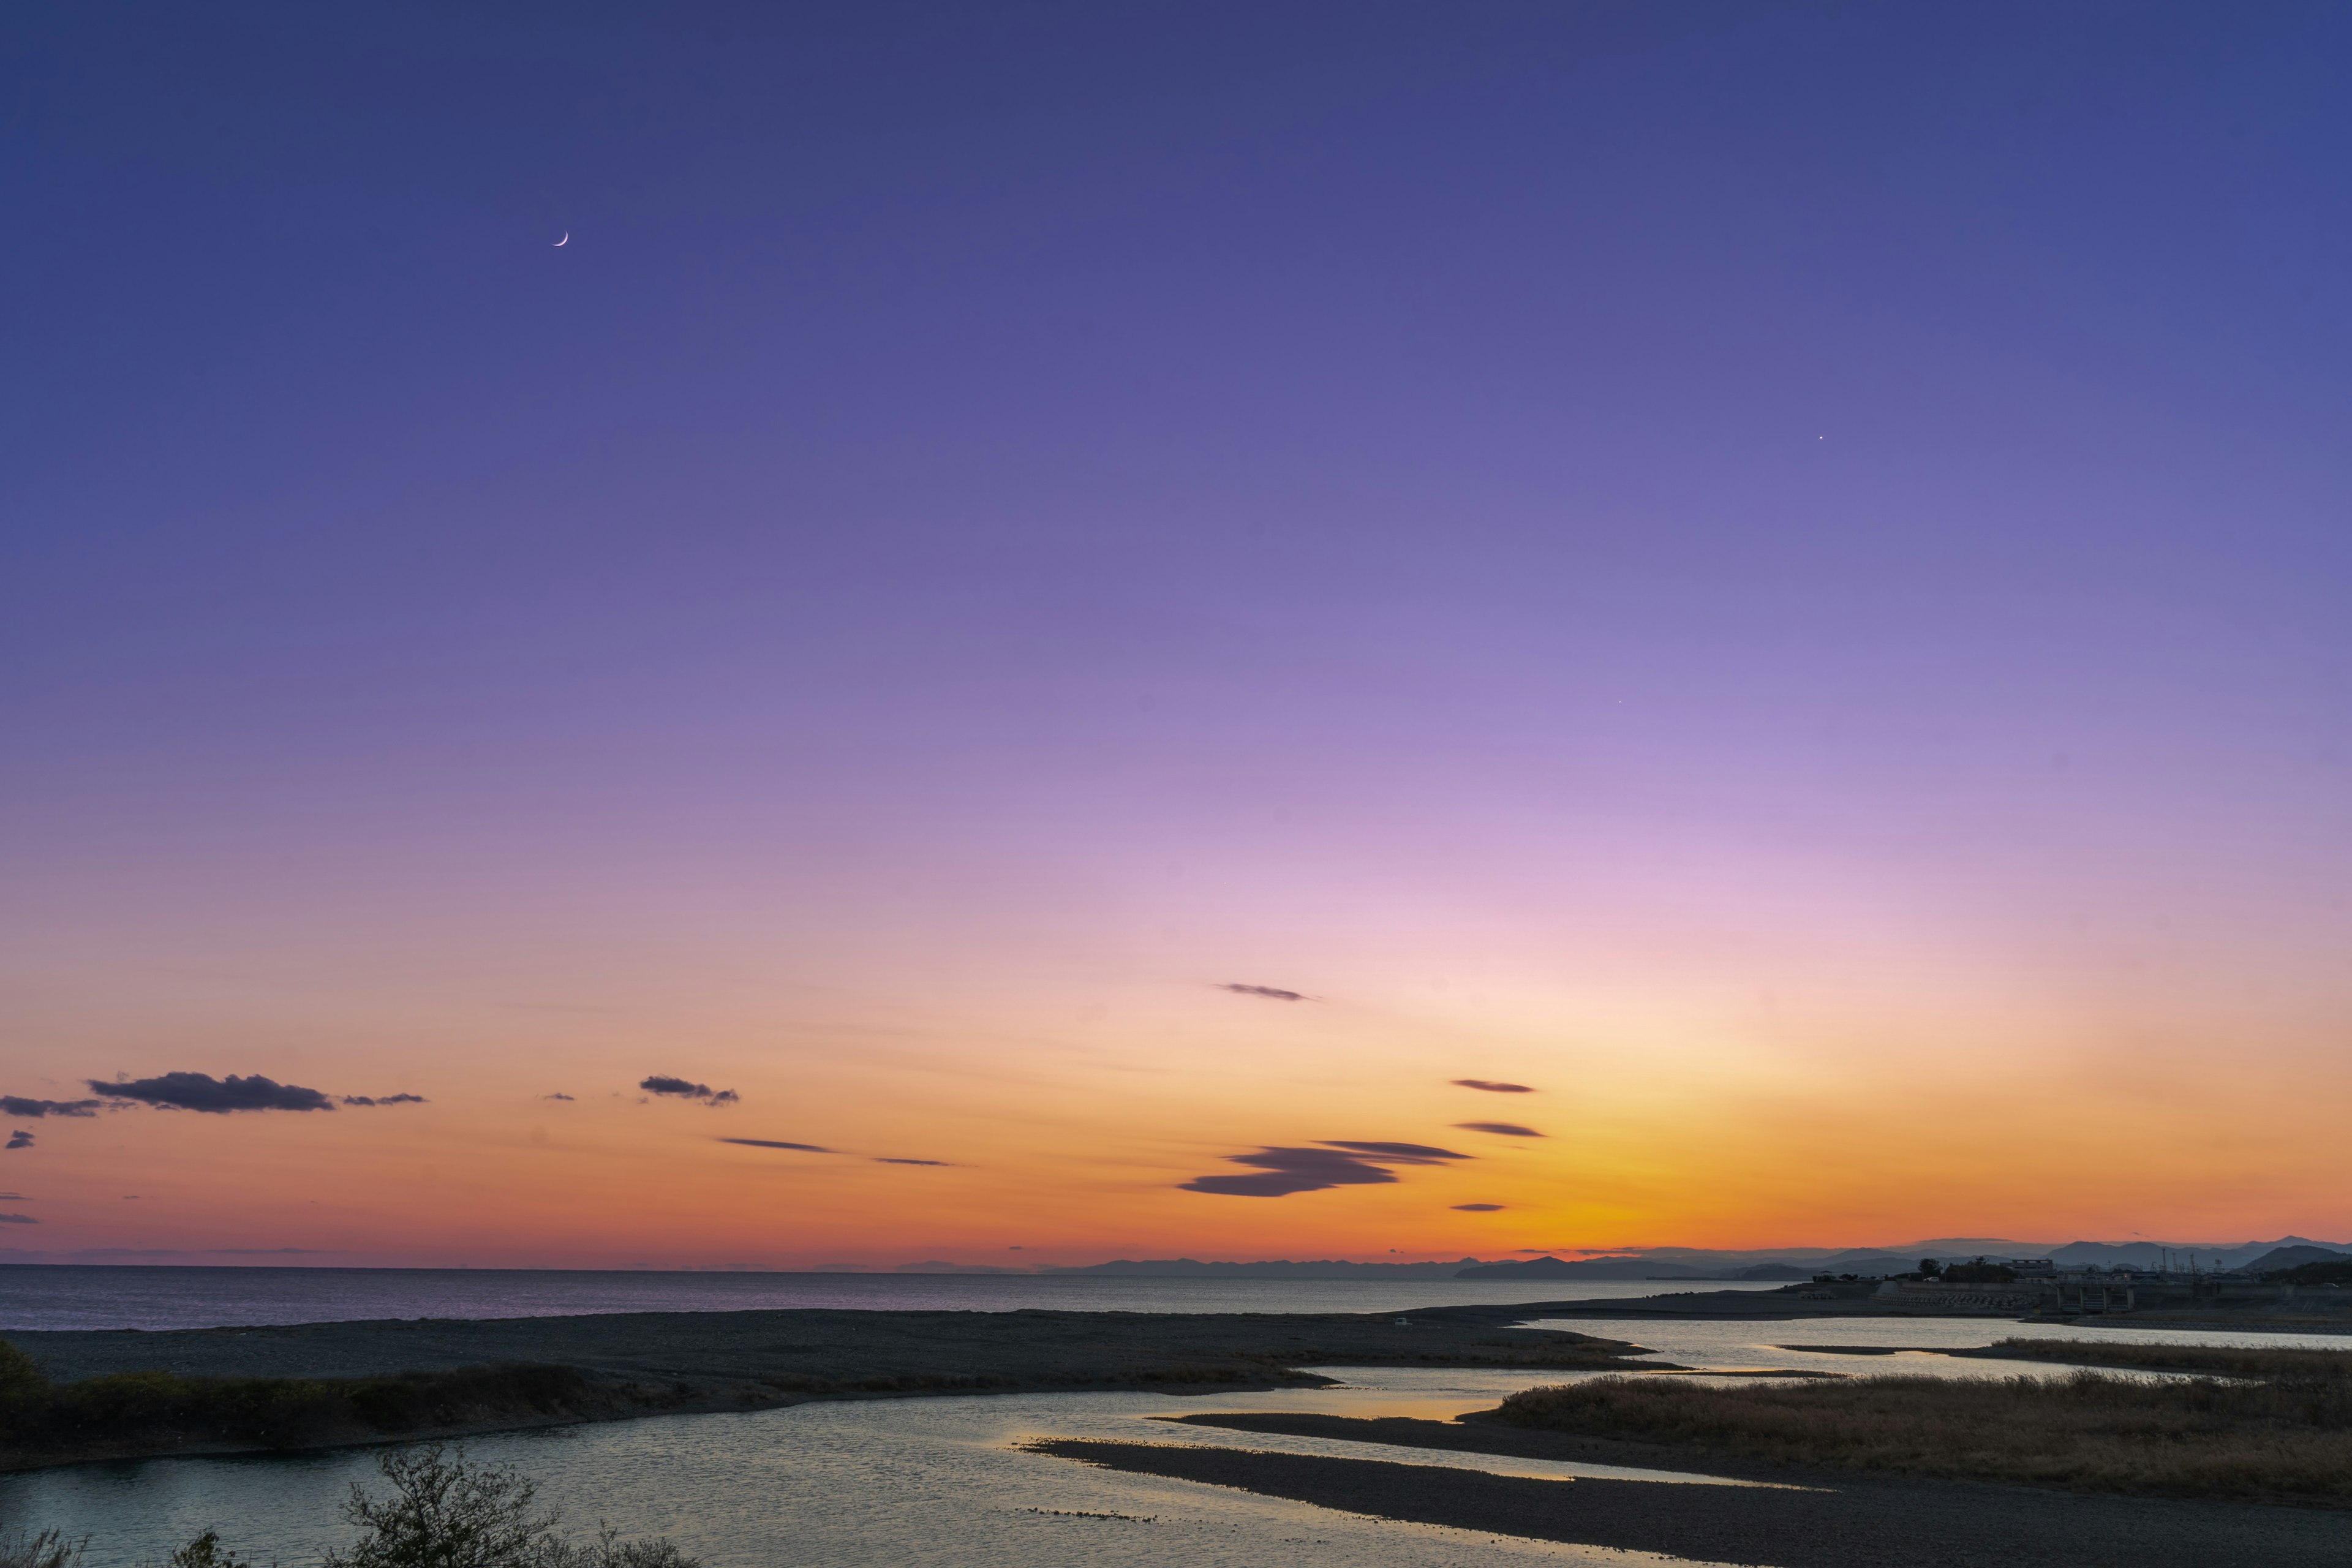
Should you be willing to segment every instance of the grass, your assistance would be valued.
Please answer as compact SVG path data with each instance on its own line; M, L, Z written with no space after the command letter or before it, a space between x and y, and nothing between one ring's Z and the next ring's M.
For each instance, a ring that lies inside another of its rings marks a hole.
M1767 1463L1844 1469L1912 1478L1962 1479L2131 1495L2352 1506L2352 1382L2339 1359L2324 1369L2305 1364L2253 1382L2131 1377L2083 1370L2069 1377L1980 1380L1875 1375L1830 1383L1710 1387L1681 1379L1610 1377L1514 1394L1488 1418L1514 1426L1697 1448ZM2203 1347L2146 1347L2147 1352L2202 1351L2208 1355L2279 1358L2327 1352L2205 1351Z
M131 1450L146 1454L209 1445L293 1448L474 1425L488 1420L530 1420L603 1405L612 1397L570 1367L509 1365L359 1378L193 1378L163 1372L130 1373L49 1384L22 1352L0 1341L0 1466L57 1462Z
M83 1546L54 1530L33 1532L20 1529L0 1539L0 1568L75 1568L80 1560Z
M1977 1352L1958 1352L1993 1359L2042 1361L2078 1366L2095 1366L2136 1371L2188 1373L2243 1379L2328 1381L2352 1379L2352 1350L2258 1347L2251 1348L2095 1341L2007 1338Z

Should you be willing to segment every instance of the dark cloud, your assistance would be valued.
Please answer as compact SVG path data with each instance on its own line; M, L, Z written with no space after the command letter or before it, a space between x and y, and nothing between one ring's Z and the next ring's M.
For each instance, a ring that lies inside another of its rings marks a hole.
M637 1088L656 1095L675 1097L698 1100L714 1107L740 1103L740 1096L732 1089L714 1091L707 1085L678 1078L663 1075L651 1075L642 1080Z
M26 1130L18 1129L13 1131L5 1146L5 1150L12 1151L32 1147L36 1141L34 1135Z
M875 1163L900 1165L941 1167L950 1166L951 1163L937 1160L886 1157L877 1157Z
M0 1202L16 1202L29 1201L20 1193L8 1192L0 1194Z
M1475 1131L1494 1135L1528 1138L1540 1138L1546 1136L1536 1130L1522 1125L1505 1122L1467 1122L1455 1125L1465 1130Z
M1320 1141L1325 1146L1371 1156L1389 1163L1435 1164L1444 1162L1470 1159L1469 1155L1432 1146L1403 1142L1349 1141Z
M1496 1212L1504 1209L1505 1205L1487 1203L1473 1203L1453 1205L1454 1209L1462 1212Z
M721 1138L715 1141L726 1143L752 1147L813 1152L834 1152L828 1148L798 1142L745 1138Z
M34 1225L41 1223L33 1216L15 1213L0 1212L0 1224L26 1225Z
M382 1097L352 1096L341 1096L341 1103L349 1106L368 1107L389 1106L406 1103L427 1103L425 1097L409 1093L403 1093Z
M1535 1092L1532 1087L1515 1083L1471 1079L1451 1080L1454 1086L1463 1087L1483 1091L1499 1093L1528 1093Z
M96 1100L64 1101L11 1096L0 1096L0 1114L25 1119L37 1119L48 1116L73 1117L93 1117L101 1102Z
M556 1101L572 1101L575 1098L566 1093L556 1092L540 1096L543 1100Z
M152 1078L114 1082L86 1080L94 1091L111 1100L134 1101L167 1109L181 1109L210 1113L262 1110L307 1111L335 1109L332 1098L318 1089L277 1082L263 1075L242 1077L231 1074L224 1081L198 1072L171 1072Z
M1227 983L1217 987L1234 994L1286 1002L1295 1002L1307 999L1303 994L1281 988L1252 984Z
M1181 1189L1214 1194L1272 1197L1344 1185L1392 1184L1399 1179L1387 1166L1394 1164L1434 1164L1469 1157L1421 1144L1328 1141L1321 1148L1266 1147L1254 1153L1225 1156L1228 1163L1260 1168L1249 1174L1202 1176L1180 1184Z

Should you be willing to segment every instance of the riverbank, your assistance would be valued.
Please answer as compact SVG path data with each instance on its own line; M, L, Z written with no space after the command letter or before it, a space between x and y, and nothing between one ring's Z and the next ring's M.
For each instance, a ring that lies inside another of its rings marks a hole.
M0 1469L172 1454L287 1449L698 1411L762 1409L808 1401L1095 1389L1202 1392L1324 1384L1310 1365L1417 1365L1570 1371L1620 1369L1641 1347L1563 1331L1517 1328L1528 1307L1454 1307L1408 1314L1150 1314L1115 1312L896 1312L824 1310L625 1314L476 1321L396 1321L175 1331L91 1331L7 1334L48 1383L45 1393L0 1401Z
M1035 1451L1108 1468L1223 1486L1363 1515L1520 1537L1771 1568L1870 1568L1928 1559L1950 1568L2130 1563L2136 1568L2208 1568L2280 1562L2337 1568L2352 1563L2352 1537L2340 1512L2242 1504L2091 1497L1962 1482L1865 1480L1753 1465L1705 1466L1706 1472L1782 1484L1740 1487L1593 1479L1537 1479L1399 1461L1316 1457L1202 1447L1049 1438L1029 1446ZM1193 1416L1197 1424L1516 1457L1689 1469L1690 1456L1661 1446L1599 1445L1568 1436L1423 1422L1298 1416Z
M0 1422L0 1468L26 1468L91 1459L318 1447L680 1413L754 1410L812 1401L1090 1389L1200 1393L1322 1384L1309 1366L1425 1365L1570 1371L1678 1371L1620 1341L1517 1324L1590 1318L1782 1321L1915 1316L1876 1308L1865 1288L1791 1287L1777 1291L1677 1292L1657 1297L1444 1306L1402 1313L887 1310L808 1309L363 1321L173 1331L84 1330L7 1333L70 1398Z
M2082 1369L2053 1375L1991 1378L1886 1376L1722 1385L1694 1379L1605 1376L1516 1393L1474 1421L1590 1437L1629 1439L1675 1448L1701 1468L1715 1458L1847 1473L2005 1483L2135 1498L2212 1499L2345 1509L2352 1500L2352 1355L2305 1352L2313 1362L2284 1373L2253 1369L2276 1352L2216 1352L2206 1367L2183 1355L2167 1378Z

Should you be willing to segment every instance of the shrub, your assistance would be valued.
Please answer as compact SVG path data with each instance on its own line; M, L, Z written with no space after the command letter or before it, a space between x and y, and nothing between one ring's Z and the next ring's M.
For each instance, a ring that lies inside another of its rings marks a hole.
M558 1534L559 1513L535 1508L535 1486L509 1467L469 1465L462 1449L435 1443L383 1456L378 1468L393 1489L389 1497L374 1498L355 1484L344 1517L365 1531L351 1549L325 1553L320 1568L700 1568L666 1538L626 1543L607 1525L590 1542L575 1543Z
M37 1397L47 1392L49 1385L33 1358L10 1342L0 1341L0 1405L15 1404Z
M252 1568L249 1564L221 1547L217 1531L207 1530L173 1552L166 1568Z

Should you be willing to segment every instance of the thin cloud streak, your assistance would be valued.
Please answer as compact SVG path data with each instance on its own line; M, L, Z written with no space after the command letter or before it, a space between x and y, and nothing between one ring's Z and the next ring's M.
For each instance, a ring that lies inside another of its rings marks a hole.
M14 1096L0 1096L0 1114L25 1119L38 1119L49 1116L68 1117L92 1117L102 1102L97 1100L65 1101Z
M1328 1147L1346 1150L1357 1154L1373 1156L1388 1163L1438 1164L1445 1162L1471 1159L1471 1155L1433 1146L1405 1142L1353 1141L1318 1141Z

